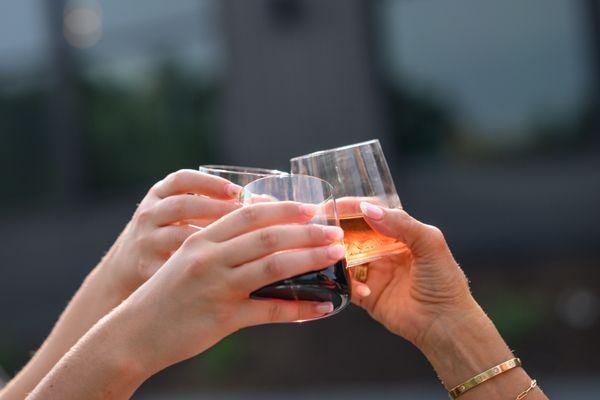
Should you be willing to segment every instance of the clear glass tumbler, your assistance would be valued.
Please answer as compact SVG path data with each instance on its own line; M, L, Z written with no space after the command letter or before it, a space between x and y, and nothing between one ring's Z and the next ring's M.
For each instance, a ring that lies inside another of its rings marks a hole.
M332 186L323 180L315 177L303 175L275 175L256 180L245 186L241 196L242 204L246 206L257 202L272 201L291 201L316 205L317 211L314 217L306 223L339 226ZM334 309L328 316L337 313L350 302L350 281L344 260L341 260L321 270L307 273L274 283L264 287L252 293L252 298L273 298L289 300L326 301L332 302Z

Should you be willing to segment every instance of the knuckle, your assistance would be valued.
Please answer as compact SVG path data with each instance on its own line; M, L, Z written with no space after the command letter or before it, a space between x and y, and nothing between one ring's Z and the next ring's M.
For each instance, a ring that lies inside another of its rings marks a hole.
M438 247L445 247L446 245L446 241L443 233L438 227L430 225L426 225L427 231L427 233L432 243Z
M248 224L252 224L256 222L258 219L258 213L257 208L252 206L247 206L249 207L245 207L240 210L240 214L245 222Z
M325 234L323 228L317 225L312 224L307 226L308 231L308 235L311 240L315 242L320 242L324 240L325 238Z
M188 265L188 266L187 270L190 276L195 277L199 276L203 273L206 267L206 261L204 257L192 257Z
M266 275L275 279L277 279L281 276L283 268L280 260L278 256L272 256L265 260L264 270Z
M174 215L179 216L185 214L187 204L186 201L188 199L182 198L174 198L174 199L170 201L167 203L167 207Z
M184 181L187 174L187 170L179 170L170 174L165 178L165 182L167 182L169 186L172 186L177 187Z
M265 249L270 250L276 248L278 243L278 235L273 230L267 229L265 229L259 232L259 239L261 244Z
M148 222L153 219L154 210L149 208L139 209L138 211L136 219L137 219L137 222L143 224Z

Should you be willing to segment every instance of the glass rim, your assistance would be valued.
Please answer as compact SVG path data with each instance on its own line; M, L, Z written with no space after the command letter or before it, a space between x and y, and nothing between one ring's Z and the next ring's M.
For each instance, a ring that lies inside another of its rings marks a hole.
M296 177L309 178L316 181L320 181L327 188L329 192L329 196L318 202L313 204L319 205L331 200L333 200L335 205L336 200L334 191L335 190L332 184L325 180L311 175L303 174L272 174L253 181L243 186L242 190L240 193L240 199L243 205L244 195L247 187L261 181L269 179L292 179ZM297 200L288 200L290 201L297 202Z
M315 157L334 152L347 150L352 148L364 146L369 145L376 143L380 144L379 139L372 139L365 141L361 142L342 146L334 148L321 150L317 151L307 154L299 156L294 157L290 159L290 162L301 159Z
M204 170L202 169L221 173L228 173L244 175L256 175L265 177L276 176L285 176L290 175L290 173L274 169L269 169L257 167L231 166L231 165L206 164L198 166L200 171Z

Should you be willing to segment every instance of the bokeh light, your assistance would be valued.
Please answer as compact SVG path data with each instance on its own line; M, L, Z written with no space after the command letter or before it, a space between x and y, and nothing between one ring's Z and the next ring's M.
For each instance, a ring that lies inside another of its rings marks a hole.
M63 30L64 36L68 43L77 48L88 48L93 46L101 40L102 36L102 9L100 3L94 0L69 0L65 6L63 22Z

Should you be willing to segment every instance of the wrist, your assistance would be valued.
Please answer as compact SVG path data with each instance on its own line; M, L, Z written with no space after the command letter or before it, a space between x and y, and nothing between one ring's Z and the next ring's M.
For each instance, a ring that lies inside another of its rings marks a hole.
M149 355L152 351L144 347L140 340L144 337L140 332L144 330L140 328L140 324L136 316L129 313L127 308L121 305L104 318L99 324L98 333L104 340L106 344L104 347L107 351L106 361L110 368L114 370L125 374L129 374L134 381L141 383L157 372L149 361Z
M477 374L514 356L500 335L493 323L472 297L467 303L453 311L440 316L432 325L419 348L432 364L446 388L454 387Z

